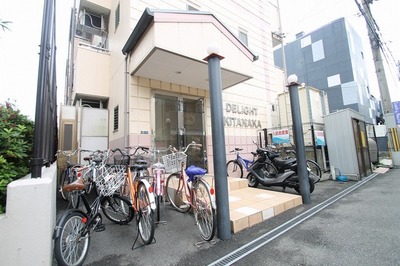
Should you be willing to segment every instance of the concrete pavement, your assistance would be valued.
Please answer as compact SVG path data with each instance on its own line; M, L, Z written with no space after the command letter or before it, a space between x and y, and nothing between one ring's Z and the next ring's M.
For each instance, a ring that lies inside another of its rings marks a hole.
M315 190L311 195L311 204L298 206L252 227L232 235L232 239L225 241L217 240L212 243L199 243L200 239L191 214L178 213L166 204L163 214L167 223L158 225L155 236L157 243L131 250L136 233L134 224L123 226L113 224L104 219L107 226L105 231L92 234L89 254L84 265L244 265L400 265L400 235L399 231L400 221L400 210L396 205L400 199L400 169L390 169L386 174L374 174L358 182L352 181L345 183L328 180L318 183ZM63 210L63 202L59 202L58 206L60 214ZM293 190L287 189L287 193L298 194Z

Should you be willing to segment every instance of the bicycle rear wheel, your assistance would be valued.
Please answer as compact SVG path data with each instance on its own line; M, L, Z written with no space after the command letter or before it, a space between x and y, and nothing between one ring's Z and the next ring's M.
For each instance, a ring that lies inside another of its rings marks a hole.
M138 207L138 221L139 233L142 240L145 245L147 245L151 243L154 237L155 228L154 211L151 209L149 193L144 183L140 183L138 187L137 195Z
M194 186L193 190L194 196L194 203L196 207L194 213L196 224L200 232L201 237L206 241L212 240L215 234L216 228L216 211L212 205L212 200L209 186L203 180L199 180Z
M54 245L55 245L54 249L55 257L57 261L58 265L82 265L87 255L89 249L90 239L90 234L86 233L83 237L81 234L85 227L85 223L81 222L83 218L87 218L83 213L76 211L69 213L65 219L61 220L61 224L56 225L62 229L61 236L55 239Z
M309 179L313 181L315 185L317 183L321 180L322 175L322 171L320 167L315 161L308 159L307 160L307 167L309 171Z
M59 186L58 186L60 194L63 199L68 201L69 199L69 192L63 191L62 189L63 187L73 181L68 177L68 169L62 171L60 178Z
M170 175L169 175L166 182L166 189L167 197L172 206L178 211L183 213L189 211L190 207L191 207L186 198L183 179L180 174L181 173L174 173Z
M80 199L80 193L83 193L80 191L70 191L72 192L68 192L68 196L69 200L70 203L72 208L77 209L79 207ZM65 191L64 193L66 193Z
M227 164L227 171L228 177L232 177L243 178L243 170L242 165L239 164L237 160L230 160Z
M113 222L117 224L123 225L128 223L134 218L134 212L130 200L118 194L111 195L113 196L103 198L101 204L101 208L106 218Z

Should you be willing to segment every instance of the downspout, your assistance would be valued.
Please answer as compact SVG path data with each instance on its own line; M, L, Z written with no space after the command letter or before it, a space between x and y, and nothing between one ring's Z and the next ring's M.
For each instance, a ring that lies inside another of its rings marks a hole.
M72 106L72 98L74 83L73 85L74 80L74 76L75 50L75 36L77 19L76 18L77 14L76 4L76 0L74 0L73 9L72 7L71 14L71 18L70 33L69 48L68 69L67 86L66 90L67 90L65 97L66 97L65 102L64 104Z
M130 147L129 146L129 109L130 111L129 104L129 95L128 84L129 78L128 65L128 59L129 55L128 53L125 57L125 82L124 86L125 94L124 115L124 148Z

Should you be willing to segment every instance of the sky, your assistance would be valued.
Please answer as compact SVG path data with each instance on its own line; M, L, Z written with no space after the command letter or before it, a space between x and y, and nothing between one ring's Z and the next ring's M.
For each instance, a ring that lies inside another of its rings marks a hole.
M37 83L38 77L39 57L44 0L0 0L0 19L3 21L13 21L8 25L11 30L3 31L0 27L0 102L3 103L9 99L14 103L20 111L34 121L35 116ZM70 11L73 4L73 0L56 0L56 26L57 24L56 39L57 50L56 53L57 83L59 99L58 104L62 101L65 79L65 69L68 47L68 42Z
M0 0L0 19L14 22L8 25L12 31L0 31L0 103L10 99L14 102L19 110L33 120L35 116L35 110L41 31L44 0ZM282 31L286 34L285 43L293 40L295 34L304 31L305 33L310 32L340 17L345 17L356 30L363 40L363 47L367 53L365 57L369 74L369 80L373 96L380 98L364 17L359 16L359 11L354 0L337 0L333 1L321 0L278 0L281 11ZM371 11L380 29L384 41L396 60L400 60L400 35L397 29L400 24L400 0L381 0L372 2ZM68 44L70 9L73 4L73 0L56 0L56 16L57 30L56 34L57 56L57 71L58 103L61 103L65 85L65 72ZM385 69L392 101L400 101L400 86L395 83L396 74L392 60L391 68Z

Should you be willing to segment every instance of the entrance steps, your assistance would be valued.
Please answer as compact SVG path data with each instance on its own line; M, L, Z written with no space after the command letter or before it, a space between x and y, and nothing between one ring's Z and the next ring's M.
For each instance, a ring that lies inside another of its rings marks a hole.
M273 191L264 189L254 188L248 187L248 183L246 178L228 178L229 198L230 220L232 233L236 233L277 215L285 211L300 205L302 204L302 197L299 195ZM206 176L205 178L209 184L215 187L215 181L210 176Z

